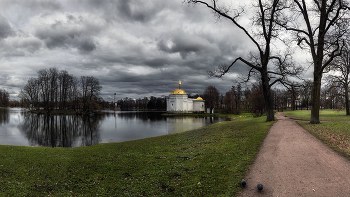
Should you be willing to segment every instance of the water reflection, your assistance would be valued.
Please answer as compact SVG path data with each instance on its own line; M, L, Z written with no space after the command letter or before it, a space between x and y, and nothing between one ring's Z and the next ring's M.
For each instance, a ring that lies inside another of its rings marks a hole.
M186 117L176 117L172 118L168 118L167 121L167 129L169 134L172 133L174 133L181 132L198 128L205 126L203 125L208 125L213 123L215 122L219 122L220 119L219 118L207 117L202 118Z
M185 131L198 128L217 122L223 121L223 119L217 118L170 117L163 116L158 112L122 112L114 113L112 110L105 114L98 116L67 116L59 115L55 116L39 115L28 113L26 110L18 108L12 108L8 109L0 109L0 144L10 145L31 146L60 147L67 147L88 146L100 143L119 142L145 138Z
M124 111L122 112L118 112L117 114L118 118L119 118L127 120L140 120L144 122L164 121L167 119L166 116L162 116L161 114L167 112L136 112Z
M37 115L26 113L24 116L24 121L19 125L21 132L23 132L29 141L30 146L60 147L65 147L88 146L93 145L99 143L100 138L99 131L100 123L104 116L59 116Z
M9 108L8 110L8 108L4 108L2 109L3 113L0 113L0 126L4 124L8 124L10 120Z

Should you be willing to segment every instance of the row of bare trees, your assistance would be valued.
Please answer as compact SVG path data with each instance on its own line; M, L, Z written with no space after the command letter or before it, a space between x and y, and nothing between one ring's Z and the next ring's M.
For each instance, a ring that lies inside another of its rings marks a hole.
M240 61L250 68L247 80L254 74L258 76L262 85L266 112L268 122L274 120L273 107L273 99L270 91L272 86L279 82L285 85L290 85L289 76L298 76L302 70L293 64L292 53L288 50L292 45L297 46L308 51L312 59L313 70L313 76L311 98L312 109L311 114L310 123L315 124L320 123L319 118L321 84L323 73L331 68L331 64L336 57L340 56L344 45L344 36L348 29L348 1L342 0L319 0L315 1L297 0L253 0L253 10L250 10L255 14L250 20L249 26L244 27L238 19L248 13L242 8L231 9L219 3L218 0L187 0L187 3L204 5L214 12L216 17L230 20L232 24L242 30L245 34L255 46L255 51L252 51L250 56L244 57L238 57L228 64L219 66L218 70L208 73L213 76L221 77L228 72L232 66L236 65L236 62ZM272 50L272 46L278 46L281 42L287 45L286 51L282 53L278 50ZM290 36L294 39L287 40Z
M0 107L8 107L10 103L9 96L9 94L5 89L1 90L0 88Z
M233 113L238 114L242 112L247 112L251 113L255 116L262 116L265 112L266 108L263 93L263 88L261 83L255 83L249 88L242 88L240 84L234 86L227 92L223 95L219 93L217 89L213 86L208 86L203 95L206 101L206 106L212 110L215 109L225 113ZM287 88L273 89L270 93L272 96L273 109L276 111L293 110L310 110L312 105L312 81L306 79L302 84L295 83ZM344 89L345 87L338 84L334 81L334 75L328 75L325 80L321 89L320 100L320 109L346 109L349 105L346 95ZM341 83L345 83L342 80Z
M59 71L55 68L51 68L49 69L42 69L38 71L38 77L29 79L19 95L23 104L27 107L37 110L42 109L49 113L53 110L58 109L64 110L65 109L71 109L81 113L85 113L100 109L99 105L100 99L99 94L102 88L97 78L90 76L83 76L79 78L69 74L66 70Z
M255 116L260 116L264 114L266 109L266 104L264 98L263 91L263 87L261 83L255 83L249 88L243 89L240 84L231 87L231 89L223 95L220 94L217 89L213 86L208 86L204 92L203 97L206 103L206 107L212 111L214 108L225 113L232 113L239 114L242 112L247 112L251 113ZM288 109L297 109L298 105L300 108L300 103L299 98L300 92L295 88L289 90L285 89L279 89L271 90L270 94L271 94L273 99L272 103L274 110L278 111L282 111Z
M128 97L121 99L117 101L117 105L119 106L121 110L125 111L132 110L146 110L165 111L166 109L166 98L162 97L158 97L150 96L152 97L147 97L136 99L128 98Z

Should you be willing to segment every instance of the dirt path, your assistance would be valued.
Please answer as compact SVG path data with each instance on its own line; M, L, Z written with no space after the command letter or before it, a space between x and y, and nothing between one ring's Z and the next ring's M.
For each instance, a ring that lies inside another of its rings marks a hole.
M255 161L246 177L247 184L240 195L245 197L260 196L279 197L292 196L315 196L319 197L323 196L327 197L334 196L350 196L350 161L346 158L338 154L312 135L293 120L280 113L275 116L279 120L272 126L263 143ZM258 183L262 183L264 187L262 191L258 191L257 186Z

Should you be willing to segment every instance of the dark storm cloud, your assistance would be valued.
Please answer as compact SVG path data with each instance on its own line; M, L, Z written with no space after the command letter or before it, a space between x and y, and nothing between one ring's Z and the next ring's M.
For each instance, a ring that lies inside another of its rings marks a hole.
M45 45L50 49L53 49L58 47L65 48L71 47L79 49L82 52L90 52L96 49L96 41L90 36L91 32L98 32L99 30L97 27L89 25L85 19L80 18L67 14L66 17L67 21L56 21L50 25L48 25L36 29L35 36L44 41Z
M78 9L88 10L98 15L102 15L107 21L112 22L121 22L119 21L128 22L137 22L146 23L152 20L157 14L163 10L164 6L167 6L167 4L173 4L173 1L157 1L151 0L147 1L139 0L126 0L112 1L90 0L71 0L72 4L79 7Z
M184 60L188 55L192 53L196 53L200 55L207 54L211 54L209 55L214 56L220 54L220 50L216 45L215 43L211 43L207 40L202 38L202 37L185 33L180 31L172 38L171 38L169 43L166 43L166 41L162 40L159 41L157 45L159 50L169 53L179 53Z
M28 1L14 0L12 5L10 0L2 0L0 4L0 11L8 23L0 23L7 25L5 29L12 31L12 34L4 33L6 39L0 39L0 54L2 72L6 72L6 78L0 79L0 83L7 89L20 91L21 85L30 77L36 77L39 69L56 67L60 70L66 69L70 74L78 77L82 75L98 77L103 88L101 94L103 98L112 98L115 91L118 99L126 97L139 98L154 96L168 96L172 90L176 89L180 78L183 83L182 87L187 93L196 94L202 94L207 86L212 85L216 86L221 93L225 93L232 85L232 81L241 73L245 73L247 67L239 62L230 71L230 75L225 75L223 79L209 78L207 74L207 70L213 70L222 64L229 64L236 58L240 56L246 57L250 50L243 33L233 28L231 23L224 20L216 21L209 9L202 6L188 6L180 1L166 0L68 0L51 1L38 0Z
M0 39L2 39L14 34L14 33L9 23L5 17L0 14Z
M129 20L134 20L142 22L146 21L149 17L149 14L146 13L141 11L135 11L131 9L131 4L130 6L131 1L129 0L124 0L122 1L118 1L117 6L117 8L119 12L120 16L121 16L124 18L131 19Z
M118 16L129 21L134 21L143 22L141 23L149 22L158 12L162 10L164 3L164 2L149 1L131 0L124 0L122 1L116 1L116 5Z
M33 8L37 8L39 7L52 10L60 10L62 7L60 3L58 1L54 0L33 0L26 2L26 6L27 6L33 9Z
M155 68L160 68L165 66L171 63L171 62L170 58L158 57L156 58L148 59L147 58L144 62L145 65Z
M83 52L90 52L96 49L96 45L92 39L82 39L79 43L78 49Z
M36 10L37 9L44 9L55 10L59 10L63 7L62 6L58 1L54 0L24 0L26 1L20 0L2 0L0 3L1 6L6 7L4 6L15 5L20 5L24 7L24 8Z

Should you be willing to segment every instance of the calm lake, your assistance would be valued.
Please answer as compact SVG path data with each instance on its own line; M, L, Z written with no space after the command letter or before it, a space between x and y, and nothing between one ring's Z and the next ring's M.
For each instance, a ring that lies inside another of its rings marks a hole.
M62 116L60 115L52 116L31 114L20 108L6 108L0 110L0 145L7 145L30 146L59 147L69 147L88 146L100 143L119 142L145 138L169 134L199 128L207 125L225 120L226 119L209 117L205 118L183 117L168 117L160 115L165 112L128 112L120 111L116 113L112 111L105 111L106 113L100 116L76 116L72 115Z

